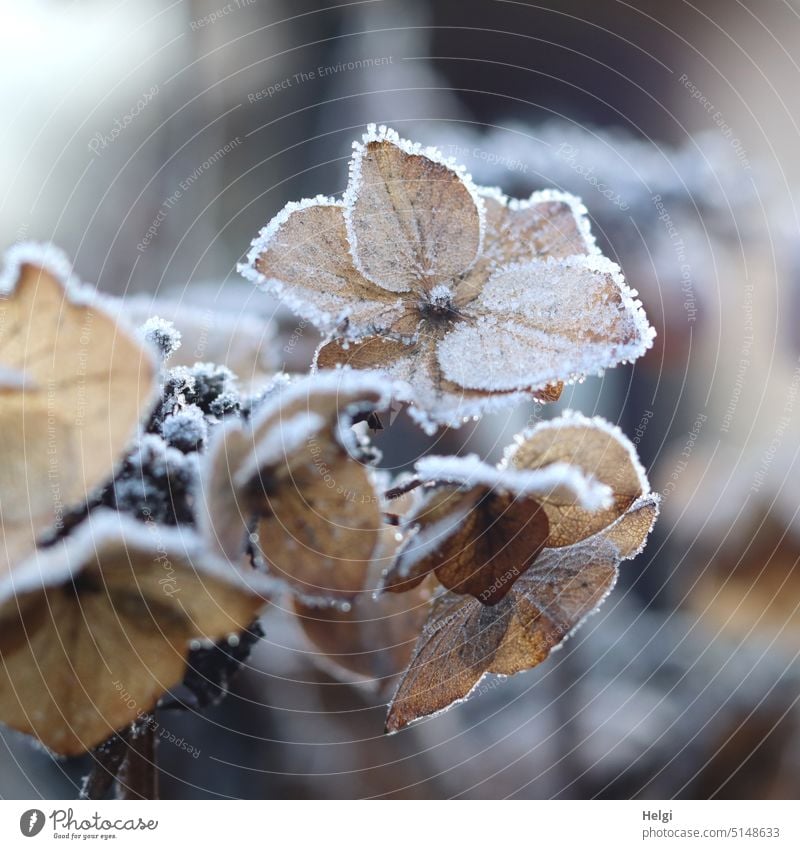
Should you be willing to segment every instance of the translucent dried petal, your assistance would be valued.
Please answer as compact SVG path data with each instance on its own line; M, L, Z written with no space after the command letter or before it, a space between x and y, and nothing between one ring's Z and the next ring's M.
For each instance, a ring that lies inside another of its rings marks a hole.
M344 327L347 335L356 336L379 332L389 327L403 313L403 302L385 289L374 285L355 268L350 254L342 204L331 199L319 197L312 200L287 205L253 242L247 263L242 269L246 276L280 298L294 311L326 331Z
M393 292L427 289L458 276L470 268L478 256L482 235L482 204L468 178L434 152L401 140L392 130L373 127L356 146L351 163L350 182L345 196L347 227L351 251L358 269L378 286Z
M469 308L476 320L457 325L438 345L438 359L445 377L458 385L477 390L541 389L550 383L601 373L604 369L639 357L651 346L653 335L639 304L624 284L616 266L598 257L574 257L560 261L534 262L500 271L490 278Z
M145 712L151 710L164 692L182 681L192 639L217 640L248 627L263 603L261 596L224 565L207 560L192 536L169 529L150 529L114 514L98 512L72 535L46 550L40 551L7 578L0 589L4 601L0 606L0 721L39 740L59 755L78 755L95 746Z
M320 653L314 656L314 661L338 679L349 683L355 681L364 682L380 693L386 692L410 661L416 640L428 615L432 589L429 583L421 585L414 591L400 595L375 593L383 566L379 559L371 566L362 590L349 607L333 606L322 607L306 605L296 598L293 603L302 630ZM392 543L397 533L396 528L386 528L381 534Z
M36 536L48 527L58 525L67 508L83 502L89 492L111 476L118 459L154 400L156 366L152 352L115 320L98 298L71 282L69 264L61 253L50 247L23 245L8 251L0 291L0 367L17 381L7 379L2 389L3 405L0 414L5 450L0 473L0 516L5 544L0 555L0 574L32 548Z

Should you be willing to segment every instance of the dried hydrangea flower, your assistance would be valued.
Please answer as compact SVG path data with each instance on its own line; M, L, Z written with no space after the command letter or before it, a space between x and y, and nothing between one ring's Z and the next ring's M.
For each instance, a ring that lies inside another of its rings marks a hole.
M516 438L498 469L471 457L426 457L416 464L420 478L429 482L425 497L407 521L416 530L385 577L383 586L396 593L413 587L433 571L444 586L458 594L469 594L488 606L499 603L545 549L572 545L611 525L650 489L632 445L620 432L603 421L572 414L539 425Z
M598 533L575 544L545 550L499 603L489 607L470 597L447 592L436 599L408 669L390 705L386 726L388 732L397 731L415 720L436 713L469 696L487 673L507 676L535 667L579 627L585 618L595 611L614 586L620 561L634 557L643 548L658 511L658 497L649 493L638 498L616 521Z
M261 596L227 563L210 559L194 533L143 525L112 511L96 510L75 531L34 555L0 580L0 721L36 738L57 754L73 756L94 747L154 707L164 692L182 682L192 641L216 640L247 628L263 603Z
M3 397L1 413L4 453L0 468L0 520L4 541L0 558L0 575L32 551L37 537L48 529L60 526L67 510L86 501L87 495L111 475L123 450L154 400L156 364L152 352L118 322L104 301L72 279L69 263L61 253L50 246L20 245L7 252L0 287L0 385Z
M561 384L641 356L652 343L653 333L634 291L625 286L618 267L600 255L589 232L585 209L574 197L554 192L537 192L527 201L509 200L497 190L477 188L465 172L433 148L423 148L400 138L393 130L371 125L361 143L354 144L349 183L342 202L321 196L286 206L255 239L242 272L332 337L318 350L316 363L321 369L346 364L357 368L380 369L398 381L397 397L414 403L410 413L430 431L440 424L457 425L466 417L531 397L549 401L559 396Z
M276 382L272 392L246 423L231 421L221 427L213 440L203 477L201 519L205 536L231 560L240 559L252 531L257 532L258 549L270 574L284 583L310 604L350 600L363 589L363 566L371 562L378 550L382 516L371 472L350 455L358 448L351 425L353 418L386 405L385 381L377 376L341 370L289 382Z

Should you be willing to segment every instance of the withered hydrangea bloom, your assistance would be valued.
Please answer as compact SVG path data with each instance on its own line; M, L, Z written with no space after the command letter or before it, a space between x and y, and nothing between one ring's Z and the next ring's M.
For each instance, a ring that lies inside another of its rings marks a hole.
M348 187L341 201L321 196L286 206L258 235L241 270L247 277L277 296L330 337L317 352L318 368L340 365L382 370L397 381L396 396L414 403L410 413L430 431L438 425L457 425L469 416L529 398L555 400L564 383L641 356L652 343L653 333L634 291L625 286L617 266L600 255L590 234L584 207L572 196L550 191L537 192L525 201L510 200L497 190L476 187L463 169L434 149L412 144L385 127L370 126L361 143L355 143Z
M265 401L245 424L233 420L221 426L210 448L203 479L200 518L204 535L232 561L240 560L249 545L270 574L307 603L319 605L347 602L363 591L365 566L371 563L380 550L382 516L371 470L353 457L360 450L351 422L388 403L384 395L385 381L373 375L341 370L288 382L277 380Z
M0 722L33 736L59 755L78 755L94 747L153 708L164 693L182 681L193 640L217 640L247 628L264 602L257 590L225 562L211 558L193 532L144 525L113 511L97 510L74 531L49 548L38 549L0 581Z
M384 580L388 588L399 592L416 586L432 572L452 591L439 594L417 645L414 656L390 708L387 728L390 732L466 697L486 673L509 675L538 665L600 604L615 584L619 562L639 554L658 514L659 498L651 490L630 442L619 431L602 420L573 415L542 424L517 439L498 470L470 459L444 458L419 463L421 472L436 472L439 485L431 489L407 521L418 529Z
M155 400L157 366L152 352L118 321L111 304L77 282L64 255L52 246L25 245L7 251L0 286L0 380L3 453L0 463L0 524L4 539L0 554L0 576L29 554L42 534L60 526L69 509L84 504L92 491L110 477L125 448Z

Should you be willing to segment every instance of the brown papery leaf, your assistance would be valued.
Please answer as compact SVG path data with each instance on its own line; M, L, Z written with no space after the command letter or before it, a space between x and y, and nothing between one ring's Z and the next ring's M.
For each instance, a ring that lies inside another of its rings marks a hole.
M0 423L3 435L3 453L0 462L0 520L4 541L0 555L0 576L33 549L37 535L60 524L65 511L84 502L90 492L111 476L124 448L154 400L156 364L152 355L98 303L96 298L68 280L70 272L65 258L56 249L23 246L7 251L0 293Z
M182 681L192 640L218 640L248 628L263 603L262 597L227 565L207 559L193 536L172 529L148 528L110 512L97 511L70 536L39 552L13 572L14 581L3 581L0 612L0 721L36 738L57 754L73 756L92 748L154 707L164 692Z
M415 650L414 657L391 703L386 723L388 733L399 730L415 720L441 711L468 696L487 673L510 675L537 666L598 607L616 581L618 563L641 550L657 512L657 497L649 496L638 503L610 529L574 545L559 549L546 549L500 603L489 607L471 598L445 593L436 602ZM623 553L615 542L625 545Z

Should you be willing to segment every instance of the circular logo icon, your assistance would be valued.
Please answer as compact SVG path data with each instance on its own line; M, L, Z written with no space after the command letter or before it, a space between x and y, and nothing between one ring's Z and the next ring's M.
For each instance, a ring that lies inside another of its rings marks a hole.
M38 835L43 829L45 822L45 815L41 810L35 809L30 809L22 814L20 821L20 829L23 835L30 837Z

